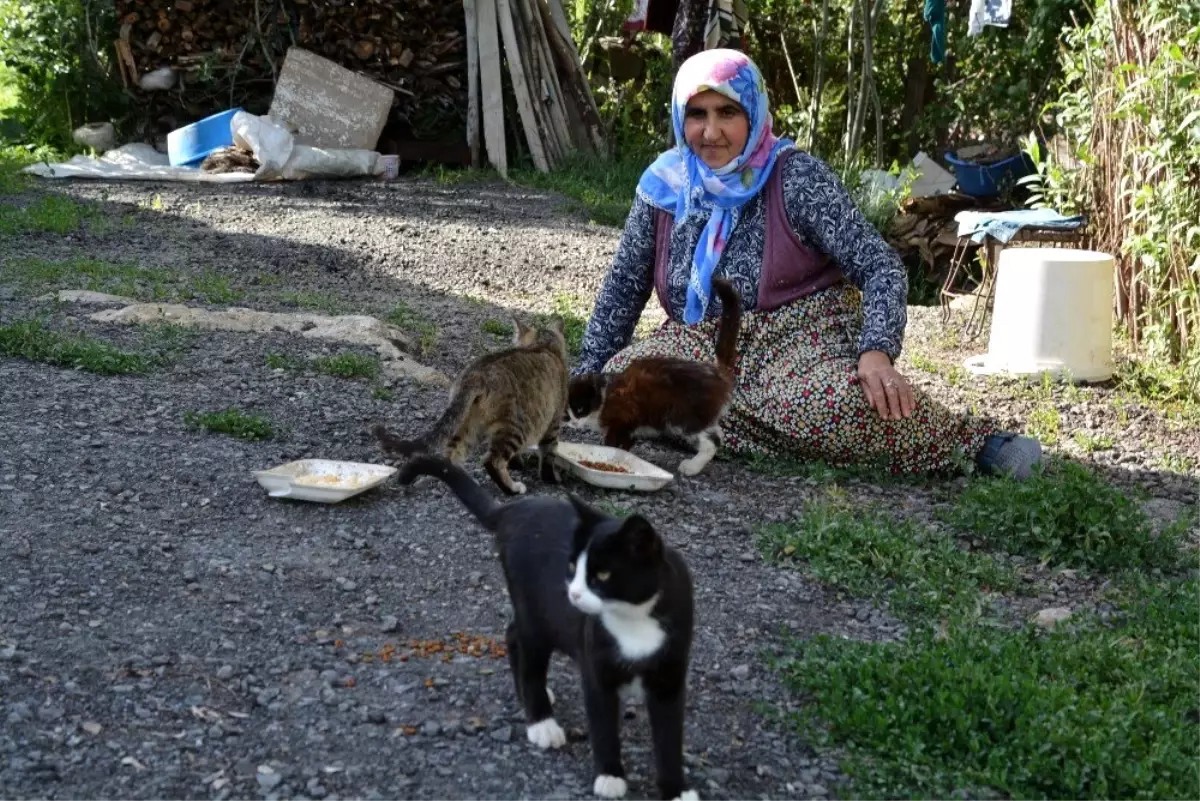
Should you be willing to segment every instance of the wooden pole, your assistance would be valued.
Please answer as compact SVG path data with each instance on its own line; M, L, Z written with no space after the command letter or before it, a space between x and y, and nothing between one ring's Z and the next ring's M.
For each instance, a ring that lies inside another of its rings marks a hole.
M479 60L484 136L489 161L502 176L507 178L507 158L505 134L500 51L497 33L497 0L475 0L478 26Z
M480 165L480 87L478 33L478 24L476 14L476 0L463 0L466 28L466 38L468 73L468 113L466 129L472 167L477 169Z

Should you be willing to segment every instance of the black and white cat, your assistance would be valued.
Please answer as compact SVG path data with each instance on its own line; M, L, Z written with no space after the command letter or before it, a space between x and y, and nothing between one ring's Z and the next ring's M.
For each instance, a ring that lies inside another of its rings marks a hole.
M527 715L527 738L541 749L565 746L566 735L555 719L547 686L548 665L555 650L566 654L580 667L594 763L594 793L602 798L621 798L626 791L620 739L621 693L632 688L644 694L652 732L658 790L663 799L698 799L696 792L687 790L682 765L686 685L693 631L693 587L687 565L678 552L668 546L645 518L635 515L622 519L603 513L571 494L568 500L546 496L529 496L500 505L462 469L441 457L417 456L400 469L399 482L410 485L420 474L442 479L483 526L493 532L515 616L507 631L507 647L517 695Z

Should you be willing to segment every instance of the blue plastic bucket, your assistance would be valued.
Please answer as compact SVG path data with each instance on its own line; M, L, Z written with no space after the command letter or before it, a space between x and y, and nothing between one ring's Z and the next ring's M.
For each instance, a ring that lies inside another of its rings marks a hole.
M1021 153L993 163L981 164L961 160L957 158L955 153L950 152L945 155L946 161L952 166L960 191L975 197L993 197L999 194L1001 185L1015 185L1017 180L1035 171L1035 166L1027 154Z
M233 145L233 137L231 129L231 119L241 108L234 108L205 118L199 121L172 131L167 138L168 155L171 166L198 166L209 154Z

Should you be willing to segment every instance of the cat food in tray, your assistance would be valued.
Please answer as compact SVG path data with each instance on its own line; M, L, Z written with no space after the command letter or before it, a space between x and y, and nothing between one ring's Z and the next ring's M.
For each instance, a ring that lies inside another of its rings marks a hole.
M672 474L626 451L611 447L581 443L571 443L560 441L557 446L556 457L572 472L584 481L598 487L623 490L652 491L660 489L673 479Z
M384 465L319 459L305 459L288 463L266 470L254 471L254 476L273 498L289 498L326 503L336 503L373 488L382 483L396 472L396 468Z

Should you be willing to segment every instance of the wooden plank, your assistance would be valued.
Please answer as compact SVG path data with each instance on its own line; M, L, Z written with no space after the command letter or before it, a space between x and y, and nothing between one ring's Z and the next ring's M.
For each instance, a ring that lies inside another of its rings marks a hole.
M519 114L534 163L535 168L544 173L549 172L550 168L535 116L524 63L514 29L512 11L508 0L496 0L497 14Z
M552 48L558 56L558 70L569 86L588 138L597 152L605 152L601 121L587 77L584 72L559 0L536 0L544 20L549 16L553 24L547 26L547 37Z
M291 47L287 51L268 114L271 119L295 132L295 140L299 144L323 148L344 148L374 150L391 109L394 93L389 87L351 71L328 59L300 47Z
M478 61L480 74L484 137L489 162L503 177L507 178L507 160L501 72L502 66L497 29L497 0L475 0L476 6L478 44L479 48Z
M541 102L547 105L561 157L575 148L561 88L540 11L536 5L536 0L517 0L520 4L522 19L532 41L543 95L549 96Z
M468 73L468 114L466 127L471 166L476 168L480 166L480 92L478 38L478 27L476 13L476 0L463 0L466 26L466 38Z
M540 129L548 163L551 169L557 166L565 154L568 145L559 134L553 115L553 106L547 103L545 97L547 90L544 79L539 48L535 35L528 25L527 10L524 6L524 0L507 0L513 12L514 28L525 68L526 79L530 92L532 108Z

